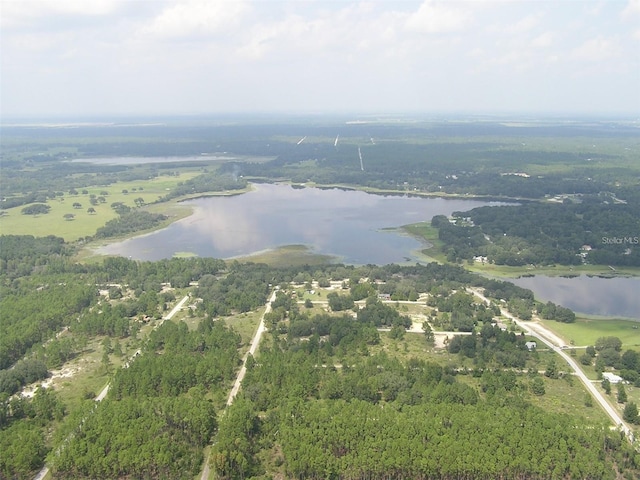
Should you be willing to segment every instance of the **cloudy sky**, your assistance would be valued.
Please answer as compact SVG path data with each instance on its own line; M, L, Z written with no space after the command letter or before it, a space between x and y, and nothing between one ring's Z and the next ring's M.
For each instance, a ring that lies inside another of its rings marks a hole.
M394 113L407 112L538 113L640 114L640 0L503 0L369 0L0 0L1 112L3 118L19 116L65 116L195 114L243 112L321 113L326 112Z

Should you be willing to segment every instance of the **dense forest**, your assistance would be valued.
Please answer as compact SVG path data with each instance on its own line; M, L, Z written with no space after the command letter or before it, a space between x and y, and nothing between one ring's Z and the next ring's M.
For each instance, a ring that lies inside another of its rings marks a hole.
M457 220L453 223L443 216L434 217L431 224L438 229L439 238L445 244L444 251L450 261L471 260L475 257L485 257L488 262L510 266L563 264L568 265L578 265L584 262L620 266L640 266L640 249L636 248L640 241L636 232L640 232L640 203L635 199L623 204L611 204L609 196L583 197L578 203L570 202L558 204L527 203L519 206L481 207L465 212L455 212L454 216ZM527 218L527 222L522 222L521 218Z
M246 478L272 468L296 478L325 478L328 472L337 478L410 477L421 478L519 478L608 478L613 461L619 470L634 471L636 459L617 434L606 429L575 429L576 418L542 412L528 396L543 393L545 380L536 374L521 376L500 369L539 368L535 354L524 346L525 337L493 327L498 309L477 304L462 286L478 286L492 298L548 310L552 306L535 303L531 292L506 282L485 279L456 266L435 264L408 266L347 266L337 264L278 268L257 264L193 258L143 262L111 257L98 264L78 265L67 256L67 246L56 239L11 238L12 254L4 252L7 267L24 258L25 266L3 270L2 323L6 368L0 371L0 441L4 451L15 452L0 465L3 476L25 478L42 464L45 454L63 440L66 446L50 458L55 474L66 478L118 477L148 475L152 478L191 478L203 464L202 447L214 441L210 464L221 478ZM140 354L126 368L116 370L107 399L95 406L91 396L70 412L54 391L39 389L31 399L11 396L24 385L46 377L50 369L83 352L87 337L114 339L104 344L103 366L107 369L122 340L140 346ZM382 346L380 328L390 329L389 338L401 339L410 323L405 315L379 299L379 295L405 299L427 295L434 326L473 332L449 343L449 352L474 360L474 382L460 381L458 370L420 359L404 362L381 353L370 353ZM274 284L282 288L265 320L270 334L258 357L248 359L247 373L240 398L222 415L226 393L239 365L240 336L222 319L261 308ZM171 282L191 288L198 327L161 320L143 343L137 333L140 318L158 319L176 297L162 287ZM289 292L290 286L340 281L344 288L329 298L331 312L310 314ZM17 314L28 310L31 303L58 322L40 327L40 342L29 344L12 326L27 318ZM62 426L52 442L45 437L46 430L60 421ZM503 454L494 458L490 438L501 444ZM481 425L485 450L478 450L476 436ZM599 357L608 358L607 342L598 346ZM79 302L70 292L86 290L88 296ZM65 325L66 336L52 338ZM525 457L514 453L525 444ZM387 460L371 464L383 454ZM468 456L469 448L482 454ZM109 297L97 293L106 288Z
M211 461L220 478L248 478L259 475L268 467L283 471L287 478L322 478L357 479L380 478L617 478L609 463L615 458L619 468L630 473L637 467L635 453L626 447L618 433L566 416L546 412L527 401L527 391L536 396L544 382L537 374L524 379L513 372L487 368L480 372L482 389L478 390L457 379L457 372L437 364L414 359L405 364L384 354L366 355L366 346L380 342L369 321L348 322L342 317L331 319L314 318L315 330L308 340L289 334L287 340L274 334L271 348L263 348L257 361L249 363L241 399L229 407L228 422L221 422ZM501 344L512 344L512 338L502 339L493 331L483 329L481 342L494 343L490 349L505 352Z
M221 395L232 379L239 361L237 348L240 338L222 323L209 320L201 323L196 331L189 332L186 325L167 322L152 332L144 351L128 368L119 370L114 378L108 399L80 425L55 461L55 474L68 478L118 478L124 476L159 478L193 478L202 464L202 449L210 442L216 427L216 407L205 395Z

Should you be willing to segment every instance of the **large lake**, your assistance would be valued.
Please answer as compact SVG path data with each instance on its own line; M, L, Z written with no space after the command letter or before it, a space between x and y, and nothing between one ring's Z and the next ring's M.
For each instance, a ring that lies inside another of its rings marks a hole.
M306 245L315 253L335 256L339 261L349 264L377 264L400 263L417 260L416 252L425 246L419 241L398 231L384 230L422 221L429 221L435 215L450 215L455 211L465 211L482 205L497 204L486 201L377 195L351 190L308 188L293 188L287 185L259 184L251 192L234 196L207 197L184 202L194 207L194 213L189 217L176 222L163 230L110 245L101 249L101 253L120 255L142 260L156 260L170 257L185 252L203 257L232 258L288 245Z
M572 278L541 276L525 277L511 280L514 284L533 290L537 299L543 301L550 301L560 304L577 312L594 315L624 317L640 319L640 277L624 277L604 278L582 275Z
M162 230L103 247L101 253L128 257L141 260L158 260L182 253L226 259L243 256L287 245L305 245L314 253L329 255L346 264L380 264L414 262L419 260L418 252L427 245L393 228L430 219L437 214L445 215L495 203L472 200L375 195L357 191L336 189L296 188L286 185L258 184L251 192L240 195L202 198L185 202L194 207L194 213ZM512 280L517 284L534 291L538 300L550 300L579 312L596 315L616 316L640 319L640 278L619 278L609 279L582 277L568 278L539 276Z

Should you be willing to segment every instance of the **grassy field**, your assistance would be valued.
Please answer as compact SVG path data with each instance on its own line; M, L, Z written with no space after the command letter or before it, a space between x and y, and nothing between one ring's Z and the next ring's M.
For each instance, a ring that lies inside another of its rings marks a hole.
M569 375L568 378L558 379L544 378L546 393L542 396L534 396L528 392L523 393L524 397L536 405L548 411L573 415L577 412L589 421L608 423L608 417L595 402L593 407L585 407L585 400L587 391L578 379ZM381 345L369 348L371 354L383 351L389 355L406 360L410 358L419 358L456 368L466 367L473 369L473 361L458 355L453 355L442 349L435 349L427 345L422 334L407 333L402 341L391 339L387 334L381 333ZM536 364L538 369L544 370L546 365L551 358L555 359L561 371L565 369L561 359L555 354L548 352L539 352ZM478 388L478 380L468 375L458 375L457 380ZM519 382L525 385L529 382L528 374L522 374L517 377ZM640 398L640 389L634 389L633 393ZM615 394L612 394L614 399L615 404Z
M623 349L627 349L631 348L636 349L640 349L640 322L636 322L629 320L584 318L578 318L575 323L568 324L557 322L550 320L541 320L544 325L564 338L569 342L573 341L576 346L581 346L594 345L595 341L600 337L609 336L614 336L620 338L623 344Z
M111 207L111 203L120 202L135 208L135 199L142 198L145 203L155 202L178 184L196 176L199 172L191 171L182 173L177 176L161 176L144 181L120 182L105 186L86 187L87 194L70 195L66 192L64 196L46 202L51 208L48 214L34 216L21 214L22 207L7 209L5 215L0 217L0 232L7 234L43 236L52 235L64 238L69 243L84 237L94 235L97 229L118 216ZM185 207L176 208L174 203L150 205L144 208L154 212L169 214L174 221L177 215L186 213ZM90 205L90 195L103 196L107 202ZM73 220L67 220L63 217L68 214L74 215ZM95 208L95 213L87 213L90 207ZM74 207L74 204L81 204L79 208Z
M242 355L248 350L251 341L256 331L260 321L260 319L264 311L264 307L254 311L223 318L222 320L231 328L232 328L241 335L243 344Z
M590 265L568 266L561 265L536 267L532 266L512 267L504 265L487 264L475 263L471 264L466 264L465 268L474 272L489 276L515 278L525 275L541 275L554 276L577 275L611 276L614 275L640 275L640 268L636 267L617 267L614 273L609 266L603 265Z
M438 237L438 228L432 227L430 222L419 222L419 223L402 226L402 229L411 235L427 242L432 245L431 247L421 250L420 254L425 257L426 261L436 261L440 263L446 263L446 256L442 254L442 248L443 244Z

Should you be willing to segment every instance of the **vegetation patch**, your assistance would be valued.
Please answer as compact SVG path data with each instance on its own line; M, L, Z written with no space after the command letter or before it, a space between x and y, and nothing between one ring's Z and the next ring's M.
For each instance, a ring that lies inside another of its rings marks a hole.
M635 321L627 320L603 319L578 317L575 322L570 324L544 320L541 322L549 329L557 332L563 337L570 340L577 346L582 346L595 345L597 338L612 336L620 338L625 348L640 348L640 323Z
M281 247L271 250L254 254L247 257L242 257L235 260L245 262L263 263L275 267L280 267L310 265L322 265L332 261L336 261L337 259L327 255L323 255L312 252L309 247L302 245L291 245Z

